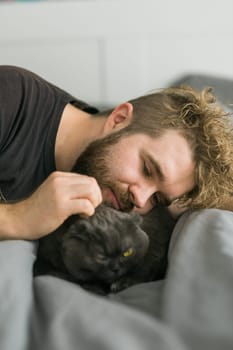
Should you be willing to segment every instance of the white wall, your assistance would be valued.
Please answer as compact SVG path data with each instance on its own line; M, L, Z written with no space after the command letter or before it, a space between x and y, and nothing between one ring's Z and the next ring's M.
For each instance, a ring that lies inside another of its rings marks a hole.
M97 105L111 105L144 93L149 90L167 85L174 79L186 73L205 73L225 77L233 78L233 0L165 0L161 1L151 0L94 0L84 1L78 1L45 1L21 3L0 3L0 64L15 64L31 69L77 96Z

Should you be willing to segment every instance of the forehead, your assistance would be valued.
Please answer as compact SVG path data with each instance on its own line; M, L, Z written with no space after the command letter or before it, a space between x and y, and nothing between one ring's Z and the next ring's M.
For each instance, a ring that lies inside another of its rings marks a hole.
M153 160L158 165L162 175L164 175L163 182L165 187L170 188L168 187L173 186L177 193L175 196L179 196L193 188L195 182L194 178L195 172L195 163L193 159L193 155L190 147L186 139L177 131L172 130L168 130L161 136L157 138L151 140L150 148L145 151Z
M159 157L159 153L163 156L169 155L176 156L180 155L186 159L193 162L193 155L190 146L187 141L184 137L179 131L175 130L166 130L160 135L155 137L148 135L140 133L129 135L122 139L121 140L125 147L126 146L133 147L144 151L148 151L152 157Z
M162 191L170 195L168 197L178 197L192 189L195 183L195 163L193 159L193 155L190 147L187 141L178 130L167 130L160 136L154 138L150 136L142 134L138 134L132 135L132 139L130 141L130 135L128 141L133 143L133 145L139 153L140 156L149 163L148 166L152 167Z

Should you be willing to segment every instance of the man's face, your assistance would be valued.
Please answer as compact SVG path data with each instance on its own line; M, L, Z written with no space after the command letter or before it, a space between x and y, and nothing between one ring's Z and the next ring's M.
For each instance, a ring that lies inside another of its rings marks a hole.
M169 130L159 137L153 138L144 134L136 134L125 136L116 141L111 141L111 135L90 144L80 157L76 165L76 171L82 173L95 177L102 191L103 201L116 209L126 211L134 209L143 214L148 211L155 205L166 205L170 202L188 192L194 187L194 171L195 167L192 157L191 151L185 139L177 132L177 131Z

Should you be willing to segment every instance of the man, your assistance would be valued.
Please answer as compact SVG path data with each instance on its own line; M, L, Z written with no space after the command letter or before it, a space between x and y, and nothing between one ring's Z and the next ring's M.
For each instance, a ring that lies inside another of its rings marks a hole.
M232 165L233 153L233 137L230 119L219 107L213 104L213 97L208 89L199 94L190 88L165 89L122 104L110 111L93 115L96 110L32 73L18 67L0 66L0 121L1 125L0 148L0 186L2 202L0 208L0 239L37 239L57 228L66 218L73 214L92 215L97 207L103 200L119 210L135 209L143 214L155 205L168 205L173 202L196 208L213 207L231 208L227 202L233 189ZM76 169L85 168L89 176L70 172L76 163Z

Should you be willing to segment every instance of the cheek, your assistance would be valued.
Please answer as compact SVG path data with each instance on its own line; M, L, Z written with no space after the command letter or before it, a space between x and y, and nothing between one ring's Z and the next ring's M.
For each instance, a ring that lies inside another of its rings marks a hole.
M138 182L138 171L134 168L136 167L129 165L131 164L125 164L118 167L115 164L112 168L112 174L113 178L119 182L125 183L130 185Z
M140 166L138 157L136 155L128 153L118 152L116 149L116 152L112 155L109 167L111 171L113 176L120 181L128 182L129 181L134 181L137 179L140 172Z

